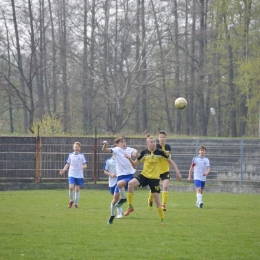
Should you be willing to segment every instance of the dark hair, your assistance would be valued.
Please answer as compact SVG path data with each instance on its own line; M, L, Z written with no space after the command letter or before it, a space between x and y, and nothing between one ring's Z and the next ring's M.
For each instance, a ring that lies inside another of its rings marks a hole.
M201 149L206 151L207 150L206 146L202 145L200 146L199 147L199 151Z
M124 136L120 136L122 137L119 137L114 140L115 144L117 144L122 141L125 141L125 137Z
M158 134L162 134L166 136L167 136L167 134L164 130L160 130L158 133Z

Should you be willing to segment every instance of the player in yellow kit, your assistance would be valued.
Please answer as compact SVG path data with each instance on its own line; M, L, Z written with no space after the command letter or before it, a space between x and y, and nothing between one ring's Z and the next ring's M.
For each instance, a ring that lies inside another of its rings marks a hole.
M143 168L141 174L133 178L129 183L127 197L128 204L128 208L124 215L124 216L128 216L132 212L134 211L133 203L134 187L138 186L141 187L149 186L154 198L159 216L161 221L161 225L164 225L164 213L161 205L159 193L160 193L160 177L161 167L164 161L171 164L173 163L169 156L163 150L156 148L156 139L148 134L147 139L147 148L141 152L138 156L136 160L134 160L128 155L124 155L131 163L135 168L139 163L143 163Z
M169 191L168 191L170 179L170 174L169 169L170 171L170 166L168 162L164 161L161 165L161 171L160 178L162 181L163 190L162 191L162 207L165 212L166 210L166 204L168 200L168 197ZM171 150L171 146L168 144L166 144L166 139L167 133L162 130L158 132L159 136L158 135L159 143L160 144L156 144L157 148L162 150L171 157L170 154ZM150 189L148 201L148 206L151 210L152 209L153 203L153 195ZM180 182L181 178L181 175L174 161L172 165L176 173L176 177Z

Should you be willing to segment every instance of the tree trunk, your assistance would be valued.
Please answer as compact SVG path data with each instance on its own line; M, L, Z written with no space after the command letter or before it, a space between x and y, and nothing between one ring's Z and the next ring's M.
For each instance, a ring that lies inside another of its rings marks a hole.
M69 89L67 81L67 38L66 17L66 1L62 0L61 15L61 25L60 50L61 68L62 78L63 98L63 129L65 133L71 132L70 131L70 119L69 106L70 108L69 101Z
M146 43L145 45L146 37L146 33L145 14L145 0L141 0L141 16L142 36L142 50L141 54L143 63L142 68L142 82L146 82L147 72L146 74L147 69L146 54ZM143 115L142 124L143 131L147 131L148 126L147 107L147 85L143 83L142 88L142 113Z
M27 133L27 131L29 127L28 117L27 108L26 91L25 87L25 83L22 58L20 46L19 32L17 23L16 16L15 1L13 0L11 0L12 4L13 23L14 25L16 42L17 54L17 59L18 67L20 75L20 82L22 90L22 94L23 110L24 128L24 133Z

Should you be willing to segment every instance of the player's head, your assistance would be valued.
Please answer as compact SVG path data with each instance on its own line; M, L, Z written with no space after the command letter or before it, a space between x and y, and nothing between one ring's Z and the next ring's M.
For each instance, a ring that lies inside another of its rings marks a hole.
M78 153L80 151L81 147L81 143L79 142L75 142L73 145L73 149L75 153Z
M123 136L116 138L114 141L116 145L117 146L123 149L127 146L126 145L125 137Z
M204 150L206 152L207 149L206 146L202 145L200 146L199 147L199 151L202 150Z
M199 147L199 155L200 157L204 157L205 154L207 149L206 146L202 145L200 146Z
M156 148L156 139L152 136L149 134L146 136L147 146L150 151L154 151Z
M158 133L159 144L160 143L165 144L167 134L164 130L160 130Z

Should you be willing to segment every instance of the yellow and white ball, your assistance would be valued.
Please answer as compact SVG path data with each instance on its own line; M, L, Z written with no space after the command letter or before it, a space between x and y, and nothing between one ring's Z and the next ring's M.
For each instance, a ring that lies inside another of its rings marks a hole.
M184 109L185 107L186 109L187 104L187 100L185 98L181 97L180 97L176 99L175 102L175 107L180 110Z

